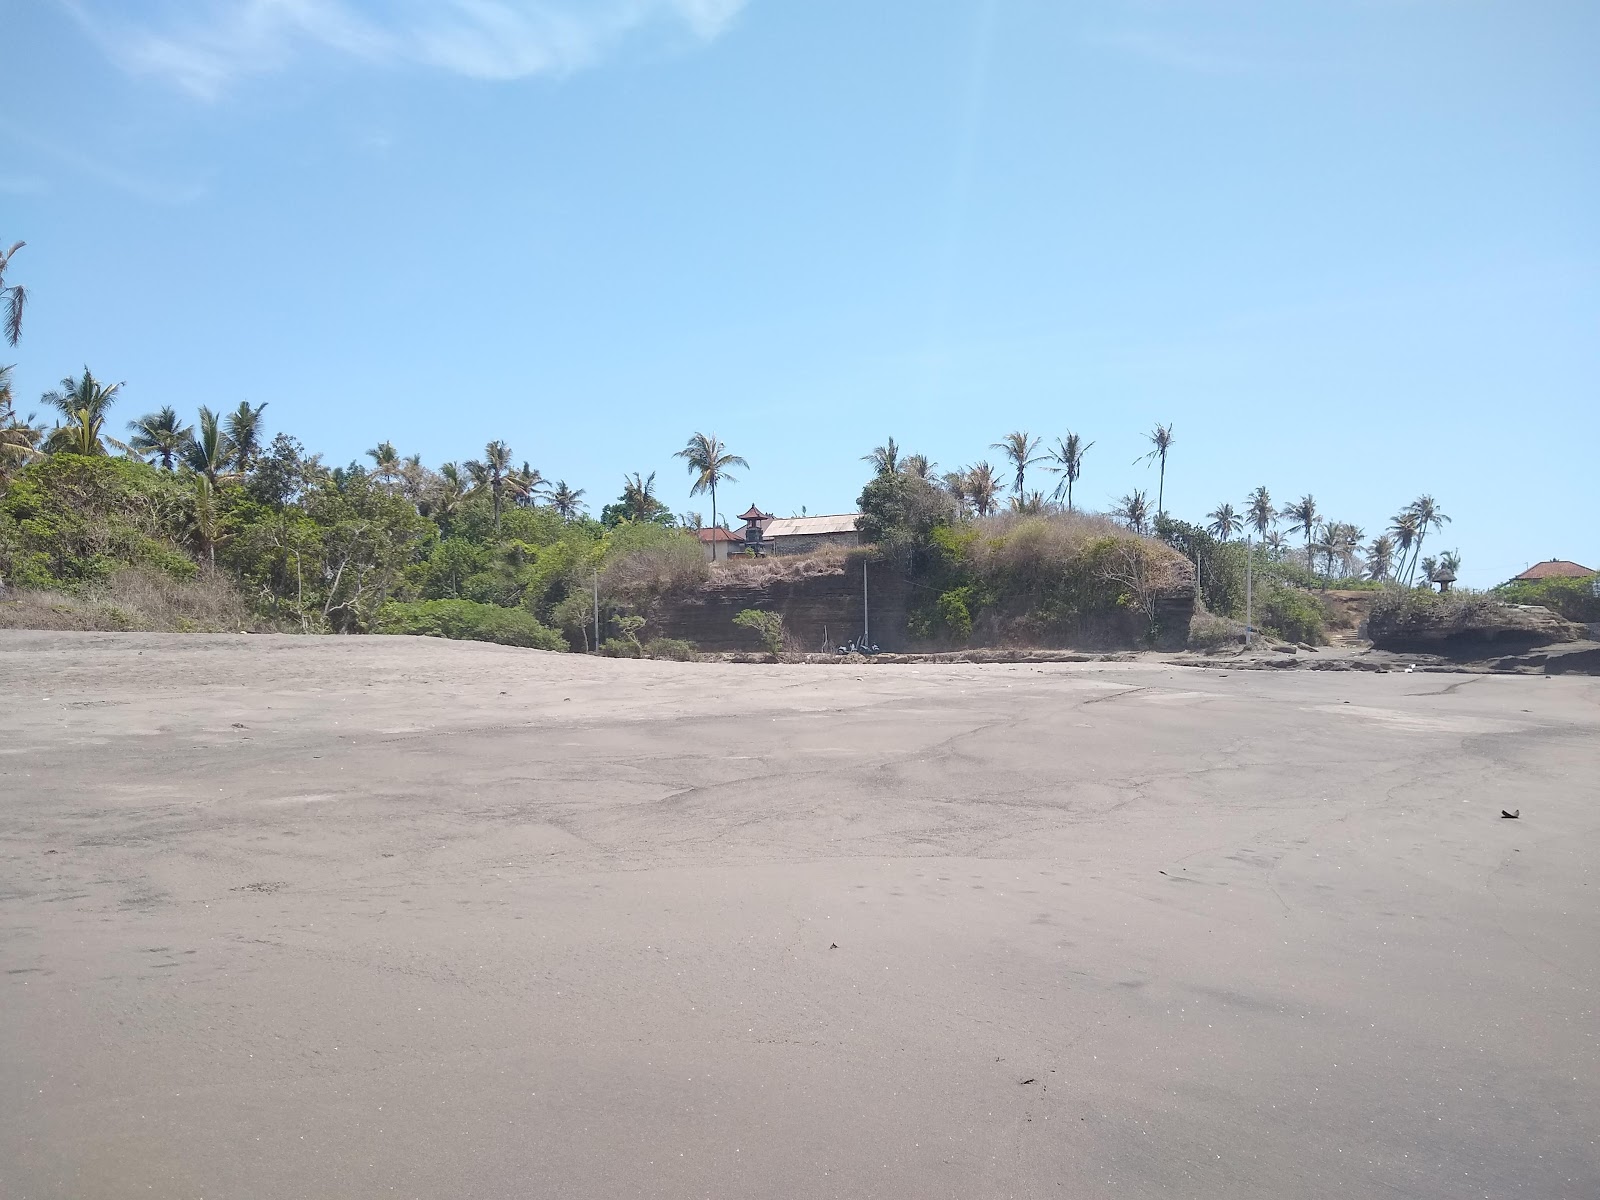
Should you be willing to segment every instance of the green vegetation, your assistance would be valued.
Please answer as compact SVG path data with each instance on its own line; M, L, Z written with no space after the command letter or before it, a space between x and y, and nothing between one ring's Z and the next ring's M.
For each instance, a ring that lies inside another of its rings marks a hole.
M374 628L376 633L417 635L460 640L472 640L553 651L565 651L569 647L561 635L542 624L528 612L465 600L434 600L410 603L390 602L379 609Z
M785 644L784 623L781 614L752 609L740 611L733 619L734 624L752 631L760 640L765 649L773 655L782 654Z
M1493 596L1509 604L1544 606L1568 620L1583 623L1600 622L1600 577L1583 578L1552 578L1535 581L1511 581L1493 589Z

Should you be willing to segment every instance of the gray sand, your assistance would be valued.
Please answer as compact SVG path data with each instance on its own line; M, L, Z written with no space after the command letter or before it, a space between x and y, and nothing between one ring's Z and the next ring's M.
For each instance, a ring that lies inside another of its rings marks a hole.
M1600 806L1600 681L1576 678L1200 671L1154 665L791 667L623 663L418 640L9 633L0 651L0 1196L23 1197L1593 1197L1600 1194Z

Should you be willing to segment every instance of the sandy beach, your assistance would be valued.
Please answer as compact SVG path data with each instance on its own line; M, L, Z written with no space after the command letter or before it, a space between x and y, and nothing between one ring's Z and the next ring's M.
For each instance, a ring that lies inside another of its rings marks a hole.
M1594 1197L1600 1188L1600 679L1191 669L1153 664L777 666L612 661L421 639L4 633L0 645L0 1195L17 1200L117 1197L906 1197Z

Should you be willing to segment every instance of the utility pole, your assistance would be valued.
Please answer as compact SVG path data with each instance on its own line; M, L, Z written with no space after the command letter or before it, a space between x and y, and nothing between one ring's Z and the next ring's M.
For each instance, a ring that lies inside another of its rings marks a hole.
M1247 612L1245 638L1245 645L1248 649L1252 645L1253 607L1253 539L1247 536Z
M593 609L594 627L594 653L598 654L600 646L600 626L598 596L598 571L595 567L594 574Z

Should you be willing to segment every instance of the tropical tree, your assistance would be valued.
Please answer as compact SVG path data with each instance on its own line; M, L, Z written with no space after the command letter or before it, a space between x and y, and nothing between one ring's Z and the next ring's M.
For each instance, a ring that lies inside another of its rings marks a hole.
M235 458L235 449L223 426L218 414L203 405L199 410L195 433L186 442L183 453L184 462L198 474L202 475L214 489Z
M206 558L208 565L214 568L216 564L216 549L223 538L222 525L216 505L214 480L201 473L194 478L194 501L189 520L197 551Z
M899 469L899 447L891 435L883 446L876 447L867 455L863 456L861 460L871 464L876 475L892 474Z
M1136 459L1135 463L1140 461L1149 462L1158 460L1160 468L1158 487L1157 517L1164 515L1164 477L1168 454L1175 440L1173 436L1171 423L1164 426L1158 423L1147 436L1153 449L1140 459Z
M1234 535L1242 531L1243 522L1229 503L1224 502L1207 515L1210 523L1206 527L1210 533L1221 541L1226 542Z
M225 431L233 447L233 465L239 473L247 472L254 464L261 451L261 416L267 406L266 402L253 406L242 400L237 409L226 417Z
M1277 515L1267 488L1263 485L1256 488L1247 501L1245 513L1245 522L1264 540L1276 522Z
M483 459L471 460L464 465L473 484L469 494L480 494L487 491L491 498L494 528L498 535L501 525L501 518L508 477L511 471L512 451L507 444L497 439L486 444Z
M1063 477L1054 494L1054 498L1059 501L1064 491L1068 513L1073 512L1073 487L1081 475L1083 458L1094 443L1084 443L1077 433L1069 431L1065 438L1058 438L1056 448L1048 452L1045 457L1052 464L1047 469Z
M2 366L0 370L0 483L8 478L12 470L37 456L37 446L42 433L28 421L24 421L15 415L13 391L10 381L11 366Z
M940 481L944 488L956 502L958 512L964 517L969 513L971 498L969 494L967 471L957 470L944 473Z
M964 488L967 500L979 517L987 516L994 512L1001 487L1001 483L992 466L986 461L980 461L967 469L964 475Z
M931 480L936 465L926 455L918 453L906 456L901 462L900 469L904 473Z
M601 517L602 523L612 527L622 522L648 522L666 525L674 523L669 508L659 500L654 493L656 473L645 476L637 472L624 476L624 488L617 502L604 508Z
M1298 501L1283 508L1280 512L1280 517L1289 523L1288 532L1292 534L1303 533L1305 540L1306 566L1310 569L1314 569L1313 541L1318 531L1319 516L1314 499L1310 494L1306 494Z
M125 448L122 444L103 436L105 420L111 406L115 403L122 384L104 384L94 378L86 366L80 378L66 377L61 382L61 388L42 395L41 401L60 412L62 420L46 439L46 450L52 453L65 452L93 456L105 455L107 442L120 449Z
M534 505L539 496L548 490L548 484L540 472L525 461L520 468L507 474L507 490L513 498L515 504L520 507L530 507Z
M1422 577L1425 582L1431 583L1438 569L1438 559L1433 556L1426 556L1421 559L1421 567Z
M1394 562L1395 540L1391 535L1384 533L1375 537L1366 549L1367 571L1368 578L1377 581L1386 581L1389 577Z
M694 477L690 492L691 496L709 492L712 510L712 527L718 525L718 510L717 489L721 483L738 481L731 473L733 467L748 469L749 465L745 459L731 453L716 435L696 432L675 456L685 460L688 472Z
M1025 488L1025 472L1027 467L1041 461L1041 457L1037 452L1042 442L1041 438L1031 436L1025 431L1015 431L1006 435L1001 441L993 443L991 447L1001 451L1009 461L1013 470L1012 490L1017 497L1022 498Z
M1413 561L1420 555L1426 537L1430 529L1435 531L1442 530L1443 525L1449 522L1450 518L1442 512L1437 503L1431 495L1424 495L1414 500L1407 510L1415 517L1417 534ZM1425 572L1425 578L1431 577L1431 572Z
M429 493L433 485L433 473L423 465L420 452L402 458L399 470L401 495L414 503L420 503Z
M128 428L132 435L129 441L131 448L140 456L158 461L163 469L170 471L181 457L192 435L192 428L182 424L173 406L165 406L159 411L147 414L135 421L129 422Z
M366 451L366 455L374 461L374 467L372 473L375 478L386 485L394 482L401 475L402 463L401 457L393 443L387 440Z
M4 307L4 335L11 346L16 346L20 338L23 313L27 297L25 288L21 284L5 285L5 273L11 259L26 243L18 240L7 250L0 252L0 302Z
M563 480L559 480L550 494L550 505L563 520L573 520L581 514L583 508L582 497L585 493L584 489L573 489Z
M1408 566L1408 554L1417 543L1417 523L1416 514L1409 509L1404 509L1392 519L1389 528L1389 533L1393 539L1398 558L1394 573L1397 581L1401 580Z
M1150 518L1147 494L1144 490L1135 490L1119 498L1112 510L1112 515L1122 520L1137 533L1143 534L1147 532Z
M455 519L459 514L470 489L468 480L464 478L457 462L447 462L441 466L424 496L419 507L422 514L433 519L447 536Z

